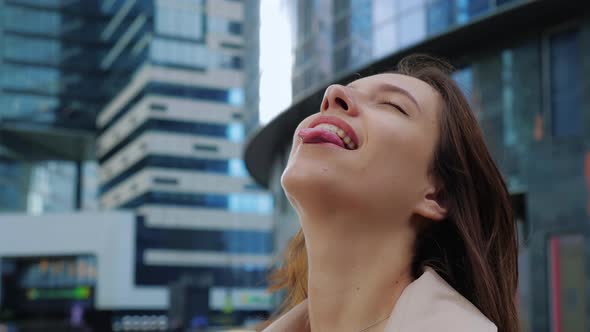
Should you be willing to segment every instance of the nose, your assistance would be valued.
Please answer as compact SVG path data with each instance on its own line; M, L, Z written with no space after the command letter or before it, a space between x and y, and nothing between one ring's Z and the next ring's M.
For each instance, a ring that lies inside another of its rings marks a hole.
M355 116L359 113L355 103L354 97L349 90L349 88L344 86L334 84L336 85L330 85L326 90L321 106L321 111L324 112L330 110L345 112L351 116Z

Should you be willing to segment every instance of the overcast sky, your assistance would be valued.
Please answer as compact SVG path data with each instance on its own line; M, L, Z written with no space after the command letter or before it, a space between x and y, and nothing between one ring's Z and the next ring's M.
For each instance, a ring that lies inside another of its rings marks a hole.
M291 78L292 56L292 46L288 15L285 1L273 0L261 0L260 63L261 76L260 81L260 120L261 124L266 124L280 112L290 105L291 99Z

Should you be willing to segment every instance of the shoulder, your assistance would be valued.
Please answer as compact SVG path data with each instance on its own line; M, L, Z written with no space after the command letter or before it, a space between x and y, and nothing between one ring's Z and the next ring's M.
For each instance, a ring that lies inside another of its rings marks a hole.
M395 306L386 328L385 332L402 331L414 332L437 331L470 332L497 332L497 327L470 302L454 289L432 269L428 268L421 277L410 284L403 292Z

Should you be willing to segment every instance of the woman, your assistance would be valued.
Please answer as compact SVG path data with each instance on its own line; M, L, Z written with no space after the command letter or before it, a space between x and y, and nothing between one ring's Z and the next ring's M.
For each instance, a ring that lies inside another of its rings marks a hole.
M333 85L326 90L319 112L303 120L297 128L288 164L282 176L282 185L300 220L302 228L289 245L285 264L274 274L275 290L285 290L287 296L280 316L264 331L384 331L388 332L447 331L461 332L496 331L515 332L519 329L515 301L517 281L517 237L507 188L485 145L482 134L465 98L450 76L451 66L435 58L423 55L415 55L403 59L395 72L380 74L359 79L345 86Z

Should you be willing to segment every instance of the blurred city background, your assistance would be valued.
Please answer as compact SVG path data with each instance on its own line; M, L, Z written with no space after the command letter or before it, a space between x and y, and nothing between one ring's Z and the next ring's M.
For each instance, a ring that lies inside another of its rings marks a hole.
M522 331L584 332L590 330L589 280L586 264L590 258L590 99L590 0L553 0L0 0L0 331L181 331L228 330L250 327L269 316L281 299L265 291L267 273L298 227L296 216L280 188L279 177L286 163L293 129L304 117L317 111L325 86L394 67L397 60L410 53L423 52L446 57L457 67L454 77L463 88L481 124L489 146L508 183L517 217L520 243L518 300Z

